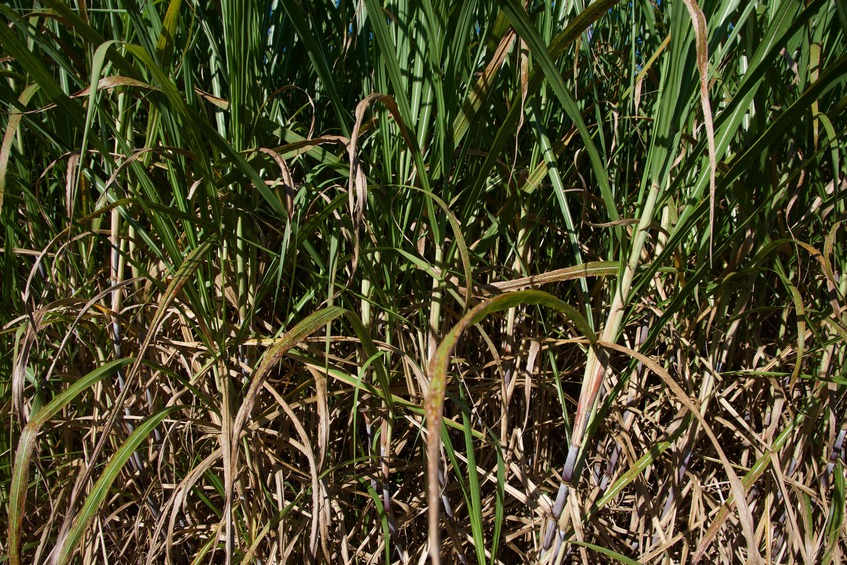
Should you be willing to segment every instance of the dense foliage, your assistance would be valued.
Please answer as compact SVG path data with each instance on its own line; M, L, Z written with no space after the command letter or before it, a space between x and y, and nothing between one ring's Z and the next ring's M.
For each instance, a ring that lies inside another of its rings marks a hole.
M10 563L420 562L427 552L448 562L844 562L847 315L847 167L847 7L839 0L484 1L412 0L168 0L7 0L0 8L2 143L0 150L0 404L6 424L0 437L0 522L9 526L1 546Z

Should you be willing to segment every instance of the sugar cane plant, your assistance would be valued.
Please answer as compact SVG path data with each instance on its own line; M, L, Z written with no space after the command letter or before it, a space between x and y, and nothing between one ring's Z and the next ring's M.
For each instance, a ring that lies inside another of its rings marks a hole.
M0 437L0 548L8 563L529 563L839 563L847 559L845 488L847 293L845 128L847 124L847 7L841 1L633 0L463 0L167 0L9 0L0 6L0 271L0 404L6 424Z

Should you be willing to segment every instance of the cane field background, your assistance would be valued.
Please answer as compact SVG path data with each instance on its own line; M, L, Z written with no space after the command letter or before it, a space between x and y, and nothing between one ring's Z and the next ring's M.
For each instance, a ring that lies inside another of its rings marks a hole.
M840 0L463 0L6 0L0 7L0 431L0 562L5 563L493 563L846 563L845 456L847 361L847 4Z

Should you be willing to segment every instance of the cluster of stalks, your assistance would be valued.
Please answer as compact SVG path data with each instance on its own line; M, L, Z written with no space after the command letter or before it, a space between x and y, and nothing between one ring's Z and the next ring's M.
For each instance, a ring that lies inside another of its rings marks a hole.
M847 7L831 0L488 1L408 0L132 0L9 0L0 7L0 405L6 424L0 437L0 551L8 563L480 563L843 563L847 557L845 461L847 414L847 198Z

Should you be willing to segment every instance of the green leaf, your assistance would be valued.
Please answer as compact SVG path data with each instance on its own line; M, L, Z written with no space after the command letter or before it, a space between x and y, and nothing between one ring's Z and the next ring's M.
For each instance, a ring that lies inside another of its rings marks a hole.
M104 364L73 383L64 391L58 395L33 416L22 431L15 454L15 459L9 496L9 561L11 565L19 565L22 545L22 525L28 488L29 466L36 444L37 436L41 429L51 418L71 404L81 393L106 377L111 375L134 362L134 358L122 358Z
M167 416L183 408L182 406L171 406L156 413L137 427L126 441L109 460L102 474L93 487L76 517L74 523L67 536L62 542L58 552L58 565L65 565L72 557L83 537L91 521L100 511L100 507L108 495L112 485L120 474L125 464L146 438Z

